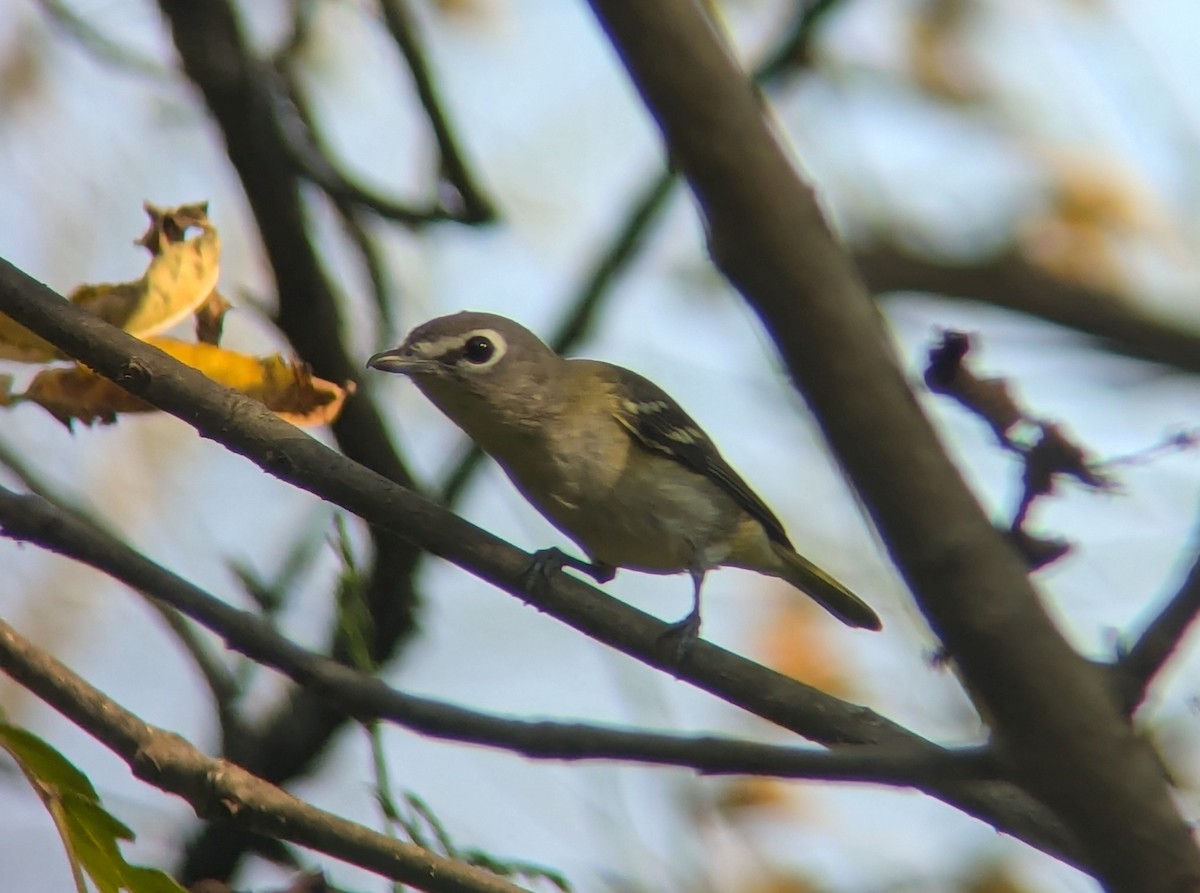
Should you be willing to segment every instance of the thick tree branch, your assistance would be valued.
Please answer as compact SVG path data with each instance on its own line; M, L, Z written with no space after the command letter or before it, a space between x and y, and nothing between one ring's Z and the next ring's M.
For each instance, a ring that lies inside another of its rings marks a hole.
M1055 810L1080 838L1100 879L1111 890L1150 893L1200 888L1200 854L1170 798L1160 768L1149 747L1135 736L1108 690L1104 675L1070 649L1048 618L1016 555L997 534L942 448L888 351L875 310L847 255L832 237L809 187L800 179L763 117L760 99L693 0L631 4L622 0L590 0L664 135L672 158L688 180L702 208L714 260L762 317L928 619L993 717L998 739L1024 783Z
M878 295L905 291L926 292L974 301L1023 313L1098 338L1119 353L1195 373L1200 372L1200 332L1186 327L1180 320L1171 320L1138 306L1135 300L1058 278L1034 266L1012 251L970 264L955 264L922 257L885 243L854 249L853 258L870 291Z
M0 310L145 400L173 414L275 476L345 508L462 567L592 637L796 733L823 744L866 744L933 747L930 743L865 708L845 702L700 640L681 661L659 643L664 624L572 577L560 574L533 595L520 585L530 557L418 495L338 455L246 397L226 389L66 301L0 259ZM1042 805L1007 783L934 782L923 790L1068 861L1082 860L1070 835Z
M181 737L146 723L96 689L52 657L31 644L0 619L0 668L122 758L136 777L186 800L200 816L231 823L301 845L432 893L521 893L522 889L484 870L441 856L315 808L229 762L209 758Z
M763 774L783 777L914 785L936 779L994 779L997 770L984 748L953 752L937 748L858 746L827 753L712 736L680 736L585 724L525 720L495 716L396 691L370 676L295 645L259 618L229 606L143 556L121 540L33 494L18 494L0 486L0 532L14 540L31 542L104 571L157 602L165 610L182 612L222 638L229 647L321 694L339 710L360 720L383 719L436 738L503 748L532 758L571 760L607 759L690 768L708 774Z

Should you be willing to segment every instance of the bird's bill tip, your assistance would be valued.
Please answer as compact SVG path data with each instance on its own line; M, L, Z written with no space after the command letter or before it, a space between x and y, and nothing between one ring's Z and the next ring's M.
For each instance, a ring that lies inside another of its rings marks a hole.
M416 370L424 361L404 351L400 348L395 348L379 352L371 356L366 363L367 368L388 372L406 374Z

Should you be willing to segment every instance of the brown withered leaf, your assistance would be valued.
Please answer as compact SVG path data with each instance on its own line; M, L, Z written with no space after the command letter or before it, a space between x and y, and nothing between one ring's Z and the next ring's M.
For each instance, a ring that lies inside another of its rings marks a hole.
M195 328L196 337L199 342L215 345L219 344L222 333L225 315L232 306L215 288L196 311Z
M150 218L147 231L134 243L145 247L153 257L162 254L169 244L183 241L188 229L195 227L210 227L207 201L186 204L171 208L160 207L148 201L143 201L143 209Z
M151 218L150 228L139 242L151 250L152 258L144 274L136 280L119 283L85 284L76 288L68 297L70 301L139 338L146 338L166 330L197 310L207 299L217 284L221 249L219 235L206 216L206 204L185 205L175 209L159 209L147 203L146 208ZM0 313L0 359L40 363L66 358L58 349L5 315ZM200 228L199 234L186 239L186 231Z
M337 417L349 391L337 384L313 377L305 364L288 360L278 355L260 358L233 352L209 344L191 343L160 337L146 341L216 381L260 401L269 409L292 424L303 427L329 423ZM87 368L78 364L71 367L45 370L36 376L23 394L11 394L6 387L0 398L0 406L32 401L41 406L69 428L77 420L87 425L112 423L120 413L152 412L155 408Z
M108 424L115 422L118 413L152 412L155 408L82 365L66 368L55 368L42 371L33 380L24 393L11 395L9 403L32 402L41 406L70 429L76 419L89 426L95 423Z
M1016 403L1007 382L1003 379L977 376L964 361L971 347L970 336L963 332L950 330L943 332L941 339L929 351L924 380L931 391L951 398L986 421L1003 444L1008 441L1007 432L1024 419L1024 415Z

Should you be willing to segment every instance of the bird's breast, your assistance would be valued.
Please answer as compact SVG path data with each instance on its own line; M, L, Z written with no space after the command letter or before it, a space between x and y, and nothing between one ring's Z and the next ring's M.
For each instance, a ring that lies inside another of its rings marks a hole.
M555 526L581 546L592 559L616 566L658 573L678 573L698 564L706 568L723 562L728 551L727 540L742 513L729 497L712 482L676 462L644 451L614 426L613 436L593 436L576 431L555 441L529 445L517 460L504 467L519 489Z

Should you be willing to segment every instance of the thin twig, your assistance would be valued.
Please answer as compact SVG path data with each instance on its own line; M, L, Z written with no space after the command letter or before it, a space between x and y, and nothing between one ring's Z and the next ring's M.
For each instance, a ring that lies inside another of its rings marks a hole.
M436 200L420 206L384 197L356 182L334 164L328 149L323 146L319 130L310 126L296 103L296 96L278 83L272 83L273 114L279 121L280 146L297 173L337 201L344 202L363 208L378 216L414 229L433 223L451 221L462 223L474 223ZM264 80L272 80L264 75Z
M241 695L241 688L230 670L217 656L184 616L161 602L151 599L147 602L162 618L194 663L208 687L217 715L223 741L228 741L243 734L245 730L242 718L237 708L237 702ZM108 524L77 500L66 497L15 450L7 440L0 438L0 464L6 467L35 495L106 536L114 535Z
M263 834L288 840L433 893L520 893L521 889L494 875L387 836L314 807L226 761L209 758L181 737L146 723L95 688L52 657L31 644L0 619L0 668L119 756L139 779L186 799L200 816L222 819Z
M365 204L343 189L324 189L335 209L347 234L354 245L370 281L373 300L380 323L390 328L392 321L392 295L388 284L384 257L363 219ZM299 83L290 68L281 68L280 73L291 103L290 111L299 117L313 145L313 150L322 161L323 169L333 170L329 159L329 148L320 143L312 109L308 104Z
M439 154L439 175L443 183L454 190L461 208L454 218L467 223L486 223L495 219L495 211L490 202L483 194L465 160L441 99L422 46L416 34L416 26L405 0L381 0L381 9L385 26L404 58L411 73L418 99L425 112L434 135Z
M1014 250L966 264L925 257L893 244L882 243L855 248L853 260L873 294L928 292L1005 308L1099 339L1116 353L1200 374L1200 331L1117 294L1058 278L1030 263Z
M105 63L145 77L166 81L174 77L175 72L157 61L127 47L110 38L61 0L36 0L47 18L97 59Z
M1119 657L1116 666L1119 682L1127 709L1132 713L1143 700L1148 687L1177 649L1181 641L1200 613L1200 557L1192 563L1184 581L1175 594L1155 616L1125 653Z

